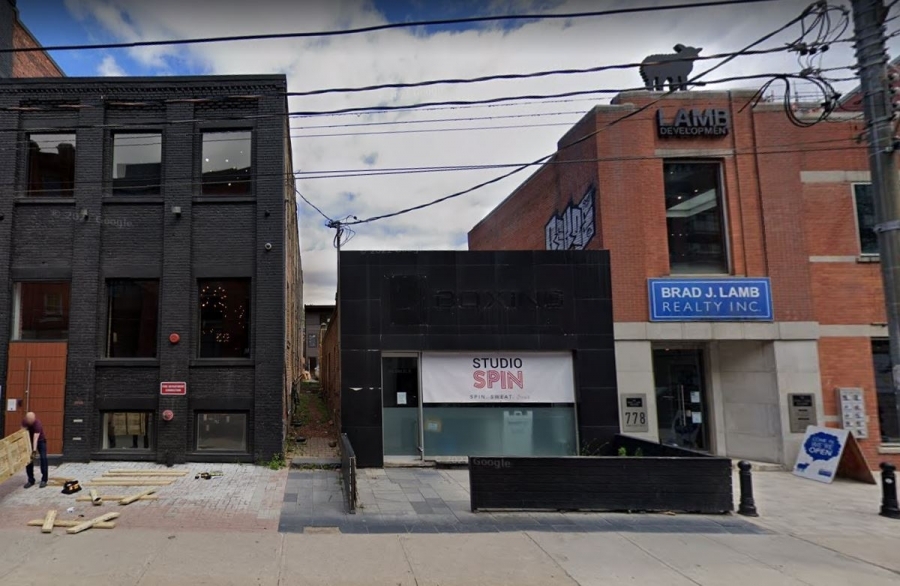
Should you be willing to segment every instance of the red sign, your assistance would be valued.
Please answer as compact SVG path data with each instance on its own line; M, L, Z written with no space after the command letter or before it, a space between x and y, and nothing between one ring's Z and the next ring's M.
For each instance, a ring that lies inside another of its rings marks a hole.
M177 396L181 396L186 395L186 382L160 382L160 395Z

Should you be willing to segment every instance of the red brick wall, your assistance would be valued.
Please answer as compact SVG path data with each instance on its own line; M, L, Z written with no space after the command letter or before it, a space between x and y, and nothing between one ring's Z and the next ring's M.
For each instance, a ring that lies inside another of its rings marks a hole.
M865 147L854 140L864 128L858 119L800 128L789 123L779 106L744 107L750 97L745 93L688 93L671 96L644 112L611 126L613 121L656 98L648 93L621 94L615 101L621 108L597 107L560 141L560 146L595 129L596 139L559 153L556 158L598 159L573 165L546 165L469 233L469 249L544 249L544 226L552 214L561 210L595 181L598 234L588 247L610 249L615 322L648 321L646 278L669 275L662 160L696 149L699 158L722 160L732 274L771 277L776 321L812 321L836 325L868 325L885 321L879 264L850 262L810 262L810 256L858 257L859 245L850 183L802 183L801 171L868 171ZM819 347L825 415L836 416L835 387L864 387L870 418L870 439L862 442L871 463L893 458L877 455L879 435L870 345L868 338L822 338ZM732 131L724 138L657 139L655 116L660 105L669 119L678 108L727 108L731 114Z
M545 227L553 215L561 211L571 202L579 202L588 187L596 184L597 163L585 162L597 158L596 140L592 138L559 151L552 160L538 170L491 214L469 232L468 241L470 250L543 250L545 246ZM571 144L594 131L596 127L593 113L589 113L574 126L560 142L560 147ZM602 235L597 233L588 248L598 248ZM598 192L597 199L602 197Z
M861 448L870 466L874 469L881 461L889 461L900 465L900 456L891 456L879 454L877 449L880 442L880 432L870 338L821 338L819 342L823 405L826 415L839 415L840 411L836 389L842 387L863 388L866 413L869 419L868 426L869 439L860 441ZM840 427L839 423L827 423L827 427Z
M319 380L329 409L335 421L340 421L341 407L340 389L341 385L340 362L340 316L338 311L336 310L320 342Z
M44 52L37 51L33 52L13 53L13 78L39 77L61 77L65 75L59 67ZM27 30L18 22L14 25L13 38L13 48L31 48L40 46Z

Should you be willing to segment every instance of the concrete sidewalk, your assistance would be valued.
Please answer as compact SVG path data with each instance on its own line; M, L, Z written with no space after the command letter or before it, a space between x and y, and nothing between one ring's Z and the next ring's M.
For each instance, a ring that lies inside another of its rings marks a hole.
M291 585L513 585L517 586L596 585L733 586L765 584L769 586L844 586L848 584L884 586L900 584L900 575L793 537L779 535L583 533L540 533L530 532L454 535L314 535L265 533L247 534L192 532L174 533L149 530L92 530L76 536L62 534L42 535L37 527L32 530L0 530L0 584L30 585L63 584L67 586L182 585L200 586Z

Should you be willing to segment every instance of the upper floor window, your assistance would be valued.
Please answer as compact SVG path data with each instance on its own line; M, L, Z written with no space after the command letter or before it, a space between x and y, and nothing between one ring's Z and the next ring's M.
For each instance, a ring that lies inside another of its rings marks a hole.
M720 184L720 164L711 162L664 162L664 183L668 241L671 274L723 274L728 272L727 250L722 209L722 196Z
M242 130L240 131L214 132L203 132L202 137L202 195L252 195L252 182L251 131Z
M30 134L28 140L27 167L28 186L26 191L29 196L74 197L76 135L72 133L56 133L54 134Z
M160 193L161 175L162 138L161 133L115 133L113 137L113 167L112 174L114 195L152 195Z
M156 356L157 350L159 303L159 280L112 280L108 282L107 357L114 358L152 358Z
M855 203L856 215L861 254L868 255L876 255L879 253L877 235L874 229L876 221L875 219L874 198L873 192L871 184L853 184L853 190Z
M199 358L250 358L250 279L232 279L230 280L199 280L200 341Z
M13 323L12 340L64 340L68 338L69 316L69 302L70 284L66 282L19 282L14 285Z

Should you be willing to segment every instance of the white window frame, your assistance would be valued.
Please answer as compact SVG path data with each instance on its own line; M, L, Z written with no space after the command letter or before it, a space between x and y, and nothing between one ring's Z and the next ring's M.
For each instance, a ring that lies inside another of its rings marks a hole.
M21 300L21 282L14 283L13 294L12 325L11 339L14 341L21 340L22 331Z

